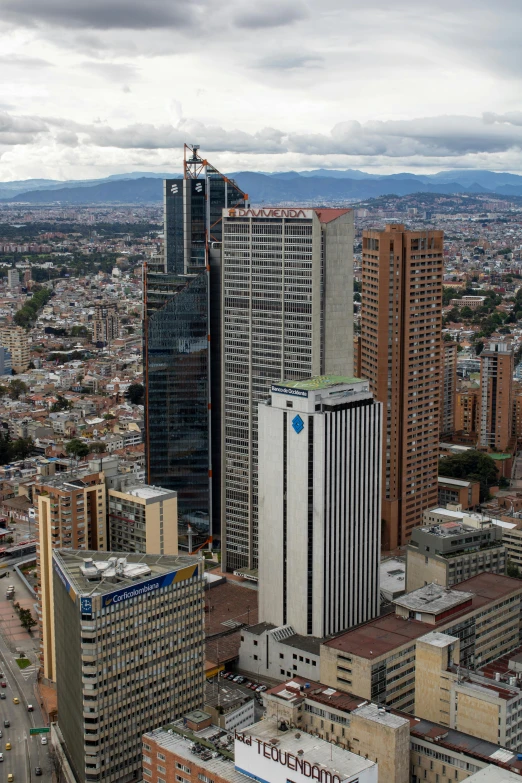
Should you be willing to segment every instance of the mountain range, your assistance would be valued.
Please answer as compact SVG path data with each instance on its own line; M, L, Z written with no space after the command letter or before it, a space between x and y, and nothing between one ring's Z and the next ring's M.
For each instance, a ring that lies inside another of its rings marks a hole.
M315 169L310 171L265 173L246 171L229 174L249 196L251 203L309 202L313 203L353 201L388 195L402 196L420 192L435 194L490 194L494 196L522 196L522 176L509 173L483 170L455 169L428 175L407 173L380 175L351 169L345 170ZM48 179L31 179L23 181L0 182L0 203L54 204L99 204L104 203L145 204L160 203L162 199L162 179L167 178L181 178L180 174L141 172L113 175L102 179L61 181Z

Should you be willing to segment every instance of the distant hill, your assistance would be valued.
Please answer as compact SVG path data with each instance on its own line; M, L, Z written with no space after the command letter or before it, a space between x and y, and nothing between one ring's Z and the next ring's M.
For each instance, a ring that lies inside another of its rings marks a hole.
M316 171L263 173L247 171L230 174L248 195L251 203L265 203L302 202L317 203L359 200L387 195L409 195L415 193L447 194L458 193L522 196L522 176L487 171L453 170L431 175L419 175L404 173L388 175L367 174L356 170L344 171L321 169ZM5 203L16 202L35 204L61 203L66 204L87 204L110 203L137 204L158 203L162 202L162 179L168 177L180 178L181 174L131 172L133 173L113 175L104 179L63 182L52 180L30 180L23 182L0 183L0 200Z

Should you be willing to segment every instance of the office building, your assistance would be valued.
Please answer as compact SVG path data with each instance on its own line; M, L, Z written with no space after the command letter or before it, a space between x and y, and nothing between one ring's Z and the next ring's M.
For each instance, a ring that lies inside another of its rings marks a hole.
M461 479L455 479L443 476L438 476L438 502L439 506L456 505L460 505L464 510L471 509L479 505L480 501L480 482Z
M268 781L272 783L285 783L290 779L295 783L307 783L311 778L326 783L378 783L378 763L372 758L366 758L342 747L338 747L305 731L296 732L281 728L281 722L275 715L231 735L221 736L218 742L215 727L210 725L210 717L200 710L186 716L183 723L173 724L143 735L143 763L144 779L153 783L175 780L181 783L245 783Z
M62 550L53 553L57 688L59 724L69 758L79 782L124 783L141 780L143 732L157 728L199 706L203 697L204 669L203 573L201 561L194 558L140 555Z
M184 178L167 180L164 184L165 228L165 257L153 259L144 266L144 328L145 446L147 483L177 492L180 523L186 528L190 525L198 544L221 532L221 278L222 209L245 204L246 197L235 184L199 156L198 147L188 148L189 158L185 158Z
M414 526L421 522L423 509L436 505L441 381L441 324L443 257L443 231L410 231L400 224L392 224L381 231L369 230L363 231L361 337L361 376L370 380L370 389L384 406L383 451L383 548L390 551L406 543Z
M224 567L230 571L258 568L258 442L257 427L258 405L269 396L271 384L282 380L298 380L320 375L353 376L353 211L346 209L255 209L224 210L223 255L223 410L224 432L223 455L223 515Z
M480 387L481 394L479 446L495 453L506 453L513 447L513 383L514 363L513 352L509 344L498 342L490 342L489 348L485 348L480 355L481 367L481 374Z
M0 346L0 376L8 375L12 375L12 358L10 352L4 347Z
M18 270L13 268L9 268L7 272L7 278L8 288L12 290L18 288L20 284L20 279Z
M488 572L504 575L506 568L506 551L503 545L501 528L490 525L478 528L474 525L467 524L468 516L463 513L461 509L453 510L439 507L424 512L424 525L414 529L406 549L406 591L410 592L430 583L435 583L444 587L451 587L480 573Z
M22 373L27 369L30 363L30 355L29 338L24 328L17 326L5 326L0 328L0 345L4 347L11 355L11 363L12 369L17 373Z
M109 344L115 339L119 337L119 322L118 309L116 304L97 304L94 309L93 322L93 343L102 342L100 343Z
M178 529L177 496L176 492L146 485L140 484L125 487L121 489L108 489L108 518L110 547L113 551L124 552L133 552L145 554L178 555Z
M291 626L297 634L325 637L371 619L378 614L380 603L379 580L382 404L374 401L367 381L333 376L322 376L301 381L283 381L271 387L271 398L259 408L259 620L279 626Z
M460 663L466 668L483 666L516 649L520 643L521 634L522 582L505 576L491 573L482 573L449 589L431 583L395 600L395 613L382 616L321 644L320 680L330 686L408 712L413 712L415 697L415 645L418 638L432 631L444 632L460 639Z
M40 660L43 676L52 681L56 680L55 635L53 609L54 605L52 571L53 550L61 548L69 549L102 550L107 548L106 525L106 493L104 473L97 469L97 464L91 464L88 469L49 477L42 477L33 489L36 510L37 545L36 554L38 610L40 629Z
M443 436L453 435L455 428L455 416L457 371L457 346L456 342L442 341L442 360L441 383L440 406L440 435Z

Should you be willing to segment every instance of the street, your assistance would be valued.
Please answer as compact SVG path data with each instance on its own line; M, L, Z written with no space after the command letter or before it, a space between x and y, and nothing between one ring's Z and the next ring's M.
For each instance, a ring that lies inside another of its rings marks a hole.
M51 783L51 769L49 757L49 745L41 745L41 735L30 736L29 729L33 727L41 727L45 725L35 691L36 676L35 653L38 647L38 637L27 633L21 626L13 606L13 601L9 601L4 597L7 585L15 585L15 600L25 607L30 608L34 617L34 599L12 568L8 568L9 576L0 580L0 669L3 673L7 687L0 690L7 698L0 700L0 728L2 735L0 742L0 751L4 757L4 761L0 763L0 783L6 781L9 773L13 773L15 783L33 783L40 780L44 783ZM21 670L16 662L21 650L31 662L29 666ZM35 767L41 767L43 773L41 777L35 777ZM33 704L34 712L27 712L27 704ZM3 727L6 719L10 721L10 727ZM4 749L9 741L12 746L11 750ZM19 700L19 705L12 702L16 696Z

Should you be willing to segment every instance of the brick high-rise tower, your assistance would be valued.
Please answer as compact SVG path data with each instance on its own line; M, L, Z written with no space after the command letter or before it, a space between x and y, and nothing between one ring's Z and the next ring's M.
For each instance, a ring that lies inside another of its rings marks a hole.
M377 400L383 403L383 490L382 515L384 520L383 549L393 549L407 542L413 527L421 523L423 510L437 504L438 447L441 381L441 327L443 252L443 232L438 230L410 231L400 224L391 224L383 230L368 230L363 233L362 279L361 356L362 377L370 380L370 387Z

